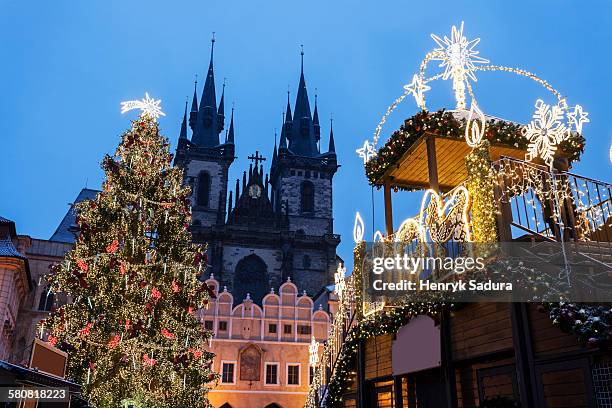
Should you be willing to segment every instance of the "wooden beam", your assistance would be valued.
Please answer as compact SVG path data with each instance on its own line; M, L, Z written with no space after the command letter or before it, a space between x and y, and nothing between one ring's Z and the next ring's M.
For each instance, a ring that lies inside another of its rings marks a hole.
M431 135L427 135L426 138L427 155L428 167L429 182L430 188L438 192L440 191L438 179L438 169L436 155L435 136Z
M385 216L386 236L391 236L393 233L393 222L392 205L391 184L389 179L385 179L384 184L384 202Z

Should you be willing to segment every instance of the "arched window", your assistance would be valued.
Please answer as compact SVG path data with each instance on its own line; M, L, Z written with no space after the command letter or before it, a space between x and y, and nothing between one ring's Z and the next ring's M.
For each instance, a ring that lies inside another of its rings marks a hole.
M312 182L308 181L304 181L301 185L301 209L302 213L310 213L314 212L314 186Z
M255 303L260 303L262 299L269 292L270 284L266 263L258 256L253 254L243 258L237 263L233 280L234 285L232 293L238 304L246 298L248 292Z
M199 173L198 179L197 192L196 205L199 206L208 207L209 205L210 194L211 184L211 178L208 172L203 171Z
M39 305L38 309L41 311L51 311L51 309L54 303L54 295L51 291L50 293L48 287L46 287L42 292L40 296Z
M274 403L268 405L264 408L281 408L278 404Z

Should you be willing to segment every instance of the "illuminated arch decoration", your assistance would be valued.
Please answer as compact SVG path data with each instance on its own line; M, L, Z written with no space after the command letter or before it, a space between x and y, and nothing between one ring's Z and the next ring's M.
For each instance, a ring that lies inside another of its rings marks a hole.
M528 78L541 85L556 98L556 105L546 105L538 99L531 123L524 127L524 134L529 143L525 160L530 161L539 157L552 169L554 154L558 145L571 137L573 133L582 134L582 125L591 122L580 104L570 108L562 94L548 82L531 72L519 68L489 64L490 61L480 56L476 48L480 42L480 38L469 40L464 34L464 25L462 21L459 27L452 26L450 37L430 34L437 47L426 54L420 65L418 73L413 75L411 83L404 86L404 92L396 99L389 106L376 127L371 144L367 139L358 153L367 162L375 153L369 156L365 153L368 146L371 151L377 146L382 128L391 114L409 95L413 96L417 106L424 111L427 109L425 94L431 88L430 84L440 79L445 81L451 79L456 103L456 111L467 112L467 96L469 96L471 106L466 133L466 140L472 149L478 146L486 129L484 115L478 106L471 83L477 81L477 73L490 71L511 73ZM427 76L428 64L433 61L439 61L439 66L443 71ZM471 121L473 118L480 121L479 125Z

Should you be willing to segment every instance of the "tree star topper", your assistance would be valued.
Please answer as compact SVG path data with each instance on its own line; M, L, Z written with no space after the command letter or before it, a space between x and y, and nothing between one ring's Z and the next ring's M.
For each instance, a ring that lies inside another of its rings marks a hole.
M564 113L562 108L557 105L551 106L538 99L535 104L536 111L533 115L533 120L523 128L523 132L529 143L527 149L526 160L531 161L536 157L542 158L547 165L552 169L554 157L558 144L567 138L569 134L569 129L563 121Z
M368 162L370 159L376 155L376 151L373 145L367 140L365 140L363 146L360 148L356 150L356 152L359 156L361 158L364 160L364 164Z
M121 102L121 112L122 114L134 109L139 109L142 111L141 116L148 116L155 120L161 116L165 116L165 114L161 109L161 99L156 100L150 97L146 91L145 96L146 97L141 100L125 101Z
M426 85L425 81L422 81L419 75L415 74L412 79L411 83L404 86L404 89L410 93L412 93L418 106L424 110L424 92L431 90L431 87Z

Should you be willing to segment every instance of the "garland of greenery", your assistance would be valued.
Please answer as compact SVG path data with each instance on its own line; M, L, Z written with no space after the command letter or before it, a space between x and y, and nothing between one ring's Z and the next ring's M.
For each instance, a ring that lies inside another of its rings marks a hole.
M371 315L361 321L350 330L340 352L334 373L328 384L327 392L326 407L331 408L339 408L343 407L342 396L348 389L348 381L351 370L351 362L355 359L360 341L370 338L386 334L395 333L402 327L406 325L412 318L418 315L427 315L433 318L437 318L444 304L440 303L410 303L391 310Z
M556 303L544 305L542 311L548 310L550 318L555 325L559 326L562 331L575 334L580 343L588 347L605 349L612 346L612 307L609 305L589 305L570 303Z
M366 176L371 184L377 183L387 170L398 161L411 146L426 132L449 138L464 139L466 119L458 119L450 112L440 110L436 112L421 111L405 121L399 130L395 131L383 147L366 164ZM496 119L487 120L487 126L484 138L493 144L501 144L521 149L527 149L528 142L522 134L522 126L517 124ZM584 151L585 139L579 134L572 134L571 137L560 143L559 147L567 156L570 162L578 160Z

